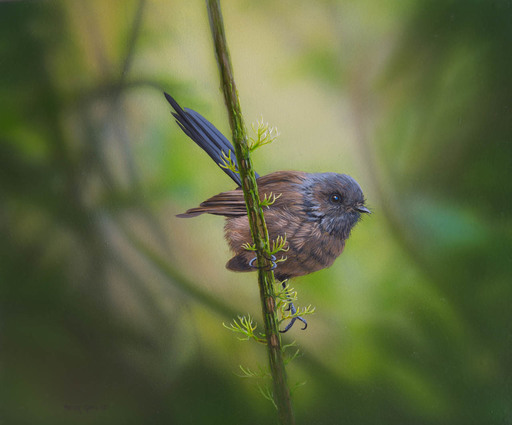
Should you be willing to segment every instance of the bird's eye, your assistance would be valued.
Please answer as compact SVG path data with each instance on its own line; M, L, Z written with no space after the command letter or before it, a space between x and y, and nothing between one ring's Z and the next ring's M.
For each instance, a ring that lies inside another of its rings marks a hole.
M336 193L332 193L334 194L331 194L329 199L331 203L336 204L342 203L341 202L342 198L340 194Z

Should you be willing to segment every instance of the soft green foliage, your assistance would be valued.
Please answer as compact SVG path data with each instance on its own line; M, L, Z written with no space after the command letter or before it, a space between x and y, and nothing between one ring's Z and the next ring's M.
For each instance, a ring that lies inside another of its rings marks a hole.
M270 255L274 255L278 253L279 252L287 252L289 249L285 233L284 236L279 235L276 239L271 241L272 247L268 252Z
M222 168L230 170L234 172L234 173L238 173L238 170L232 157L232 151L228 151L227 155L223 150L222 152L222 162L218 165Z
M276 409L277 409L277 406L275 402L274 395L270 386L271 385L267 385L263 386L258 386L259 391L262 396L273 404Z
M257 248L256 247L254 243L251 243L247 242L242 245L243 249L250 251L256 251Z
M277 194L277 195L270 192L270 194L265 193L263 198L260 203L261 207L266 208L267 208L274 204L278 198L279 199L282 195L283 194Z
M250 315L246 316L238 316L238 320L234 319L229 325L223 324L224 327L243 336L237 338L241 341L253 340L259 343L266 344L265 334L256 335L254 332L257 327Z
M272 389L271 381L272 377L268 366L258 366L256 371L248 367L238 365L241 373L236 375L242 378L256 381L256 386L263 398L271 402L277 410L276 401ZM237 338L241 341L247 341L252 340L261 344L267 344L267 342L264 334L255 335L255 331L257 327L250 315L246 316L239 316L228 325L223 322L223 326L227 329L243 336ZM280 322L298 316L296 315L287 315L284 311L286 301L296 300L296 292L292 289L287 287L286 289L290 294L287 298L284 292L276 291L277 298L279 301L279 309L283 318ZM300 351L297 347L295 341L282 346L285 364L288 365L293 360L300 356ZM290 391L294 391L303 386L306 382L299 382L292 387ZM303 312L303 314L311 314L311 312Z
M271 241L271 247L265 252L269 257L278 253L279 252L287 252L289 249L287 245L286 234L283 236L279 236L274 240ZM255 244L246 242L242 246L245 250L252 251L256 250Z
M238 375L239 377L244 378L270 378L270 374L269 374L268 370L264 370L261 368L256 372L251 370L251 369L244 367L241 364L239 367L242 373Z
M280 135L277 128L271 126L261 118L261 120L257 121L257 124L252 123L252 129L255 134L255 137L250 137L249 148L251 152L265 145L270 144L276 140Z

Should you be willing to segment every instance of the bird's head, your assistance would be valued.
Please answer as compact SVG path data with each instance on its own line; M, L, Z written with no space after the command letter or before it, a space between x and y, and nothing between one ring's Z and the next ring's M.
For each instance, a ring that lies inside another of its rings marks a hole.
M304 210L309 220L317 222L323 232L346 239L349 235L351 230L360 219L362 214L369 214L370 210L365 205L365 199L361 188L357 182L351 177L345 174L329 173L317 173L315 174L309 174L304 183L304 198L303 202Z

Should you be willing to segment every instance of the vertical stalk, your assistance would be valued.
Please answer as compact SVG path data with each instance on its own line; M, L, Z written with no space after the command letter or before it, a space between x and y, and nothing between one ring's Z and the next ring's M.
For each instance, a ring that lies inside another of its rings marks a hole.
M246 130L243 119L225 35L223 20L220 5L220 0L207 0L207 7L210 24L223 92L233 136L233 143L238 164L251 232L256 249L258 264L258 280L265 330L270 369L273 383L273 394L278 413L280 424L285 425L295 424L289 390L287 383L277 316L274 286L275 281L270 262L266 254L269 250L269 237L260 202L255 174L251 162Z

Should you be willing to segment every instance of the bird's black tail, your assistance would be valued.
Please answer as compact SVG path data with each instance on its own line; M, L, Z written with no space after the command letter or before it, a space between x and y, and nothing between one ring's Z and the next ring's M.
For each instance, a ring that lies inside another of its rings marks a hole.
M178 103L168 94L164 92L165 97L175 111L172 113L181 129L200 147L219 165L223 163L223 154L230 157L238 170L238 166L236 160L233 146L221 132L212 124L201 115L193 110L186 108L182 109ZM241 183L239 174L229 169L221 167L224 172L240 187Z

